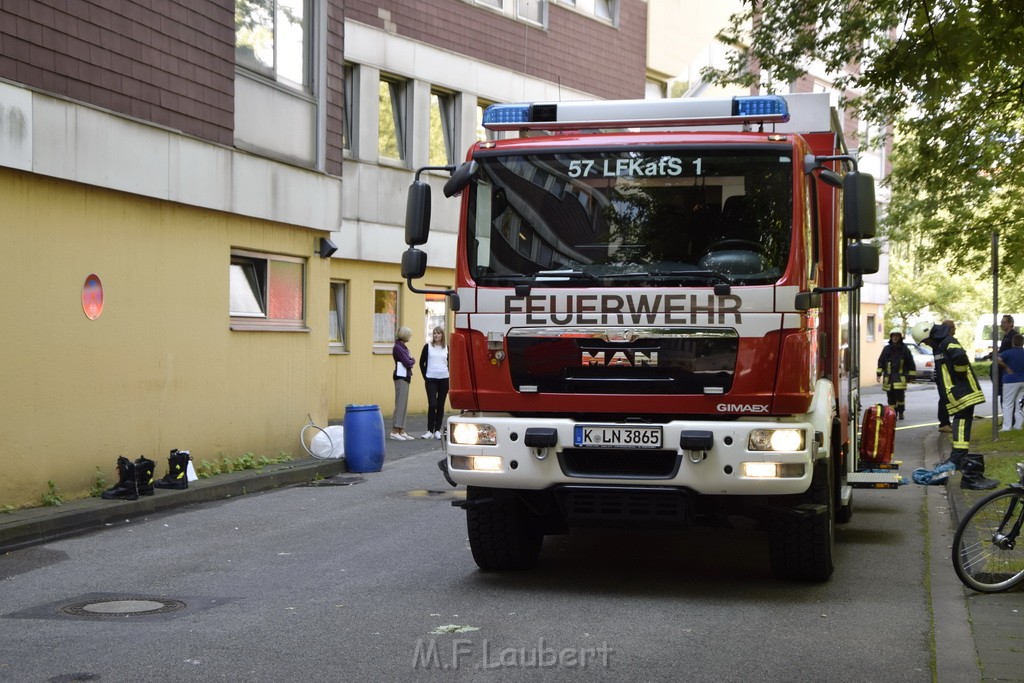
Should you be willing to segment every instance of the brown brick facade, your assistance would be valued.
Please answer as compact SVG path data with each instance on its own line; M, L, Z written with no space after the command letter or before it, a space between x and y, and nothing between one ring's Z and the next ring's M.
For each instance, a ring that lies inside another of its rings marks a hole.
M459 0L348 0L346 7L347 18L384 30L386 25L380 14L386 12L399 35L531 76L606 98L643 98L645 89L646 59L647 5L643 0L620 0L619 27L613 27L561 5L550 3L547 30L505 17L483 7Z
M182 131L223 145L233 143L234 0L185 0L162 2L138 0L4 0L0 13L0 76L24 85Z
M0 12L0 76L27 86L174 129L218 144L233 145L235 55L234 0L4 0ZM342 64L344 25L344 0L327 0L327 52L330 60L327 72L327 173L341 175L342 153L340 142L342 131Z

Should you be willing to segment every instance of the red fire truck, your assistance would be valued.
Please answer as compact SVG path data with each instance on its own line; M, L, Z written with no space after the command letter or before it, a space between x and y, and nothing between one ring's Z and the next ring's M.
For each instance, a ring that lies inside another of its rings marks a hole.
M590 101L491 105L484 114L484 127L520 134L474 144L462 166L448 166L444 195L462 197L455 285L448 293L455 316L450 342L451 405L461 412L448 420L441 470L451 484L466 486L465 508L472 554L481 569L523 569L538 561L544 536L586 526L680 529L696 525L724 526L734 514L761 521L769 534L770 564L777 577L822 581L833 572L834 523L850 519L854 486L894 486L899 475L857 472L858 320L860 276L878 270L878 247L865 241L875 234L874 182L847 152L827 94L690 100ZM412 290L425 271L430 209L430 186L419 176L410 188L402 272Z

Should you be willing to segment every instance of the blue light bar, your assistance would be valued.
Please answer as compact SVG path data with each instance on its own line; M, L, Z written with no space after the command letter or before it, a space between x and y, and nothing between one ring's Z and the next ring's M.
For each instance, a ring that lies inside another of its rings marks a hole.
M484 113L482 123L486 128L491 124L526 123L531 121L529 104L494 104L487 107Z
M788 120L789 114L787 102L781 96L769 95L767 96L739 96L733 98L734 115L742 117L773 116L785 116Z
M717 99L703 98L640 100L568 101L564 102L499 104L489 106L484 113L482 123L488 129L499 130L540 129L547 130L698 126L767 123L786 123L790 117L786 101L780 96L745 96Z

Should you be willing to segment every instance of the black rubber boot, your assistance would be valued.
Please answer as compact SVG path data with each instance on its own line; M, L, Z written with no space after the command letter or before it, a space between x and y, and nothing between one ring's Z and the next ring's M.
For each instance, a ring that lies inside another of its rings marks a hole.
M170 452L168 460L168 471L166 475L154 482L155 488L174 489L188 489L187 466L190 459L190 455L187 451L179 452L176 448Z
M138 498L138 489L136 479L136 468L134 463L125 457L118 457L117 465L117 469L119 476L119 480L117 484L101 493L101 498L110 500L112 499L135 500Z
M979 454L967 454L963 459L961 466L962 474L960 485L961 489L974 490L988 490L996 488L1000 483L996 480L984 477L984 463L983 456Z
M139 495L149 496L154 495L154 480L155 462L141 455L135 462L137 487Z

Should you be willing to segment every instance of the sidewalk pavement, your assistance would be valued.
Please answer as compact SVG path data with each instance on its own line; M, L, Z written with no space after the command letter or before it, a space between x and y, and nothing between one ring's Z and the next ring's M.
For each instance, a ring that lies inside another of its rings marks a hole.
M191 482L187 490L157 489L153 496L141 496L135 501L90 498L68 502L58 506L48 506L0 513L0 553L31 545L47 542L69 535L96 530L142 516L192 504L210 502L282 487L302 485L348 472L344 458L320 460L307 456L300 446L299 451L303 457L293 461L219 475ZM393 441L387 438L391 430L389 422L385 421L385 463L419 453L438 450L441 442L417 438L426 431L426 414L407 416L406 425L408 433L417 437L414 441ZM166 471L167 461L156 457L156 478ZM448 487L438 471L438 486ZM196 461L202 460L202 456L197 454Z
M1024 681L1024 585L1003 593L982 594L963 587L970 627L982 673L981 681ZM958 470L945 483L950 512L951 523L954 529L975 502L988 495L990 491L971 491L961 489L959 485L961 476ZM926 466L934 466L948 455L952 447L948 434L940 433L938 453L935 460L926 459ZM951 558L948 571L953 571Z

